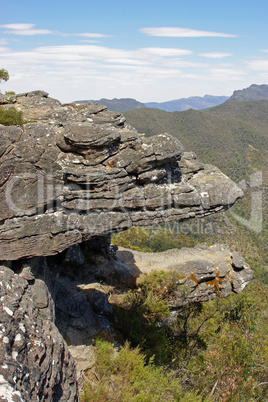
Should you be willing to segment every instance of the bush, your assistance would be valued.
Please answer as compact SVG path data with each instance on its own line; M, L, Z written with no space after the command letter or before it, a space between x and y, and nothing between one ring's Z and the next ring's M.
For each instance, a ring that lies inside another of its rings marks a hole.
M128 230L112 235L112 242L117 245L123 247L145 252L160 252L169 249L187 247L191 247L197 244L197 242L194 238L190 236L186 236L181 233L172 230L158 225L159 226L145 228L143 227L132 227Z
M169 303L177 289L180 279L180 275L175 272L168 272L154 270L143 277L140 282L139 289L128 291L124 296L121 302L113 307L118 318L120 327L119 330L130 343L134 347L139 346L146 355L148 359L153 356L155 357L155 363L162 364L168 362L168 358L166 344L167 340L164 331L161 330L159 323L163 323L170 315Z
M14 108L5 109L1 108L0 109L0 124L7 126L18 125L22 125L24 122L22 111L19 111Z
M178 378L173 378L172 373L166 374L163 368L157 367L154 363L152 358L147 366L145 357L138 348L131 349L128 343L118 351L114 350L113 346L105 341L97 340L96 345L96 363L95 372L86 384L84 393L81 397L81 402L105 401L132 402L137 401L147 402L168 401L201 402L202 399L191 393L182 396L180 384Z
M121 331L130 342L132 347L139 347L146 358L145 362L150 362L150 358L154 355L154 365L165 366L165 373L172 373L181 386L182 399L176 399L185 401L189 400L197 401L200 396L202 401L216 401L220 402L250 400L264 400L267 389L267 361L268 357L267 330L267 310L268 286L258 282L252 283L239 295L234 294L226 299L216 299L209 302L192 304L179 309L177 318L173 325L159 327L158 323L170 313L168 302L176 292L177 273L160 271L153 271L142 279L139 289L127 293L123 302L114 309L121 325ZM153 398L137 400L155 400Z

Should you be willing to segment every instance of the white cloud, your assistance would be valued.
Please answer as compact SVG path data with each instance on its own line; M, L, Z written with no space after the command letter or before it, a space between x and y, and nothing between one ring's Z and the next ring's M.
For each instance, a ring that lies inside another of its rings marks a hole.
M177 67L176 65L180 60L171 57L175 56L190 55L192 51L173 48L143 48L131 51L122 49L118 49L94 45L80 45L46 46L37 48L27 51L19 51L13 52L5 48L5 58L7 59L11 58L18 61L29 62L34 64L38 64L42 62L49 63L53 65L57 65L63 62L71 62L85 65L89 63L96 62L103 64L119 63L133 65L150 65L159 64L163 66L167 65L170 67ZM172 61L174 61L174 66L172 66Z
M10 24L0 25L0 27L9 29L14 30L28 30L34 28L35 24L25 23L12 23L14 24Z
M256 59L258 60L254 60L247 63L250 69L252 70L259 71L263 71L268 72L268 60L266 59Z
M171 56L178 56L189 55L193 53L192 51L188 50L181 49L175 48L161 48L153 47L151 48L143 48L142 50L151 54L158 56L168 57Z
M98 38L102 38L109 37L109 35L107 35L99 33L79 33L75 34L63 33L56 31L49 30L45 29L35 29L35 24L27 23L15 23L11 24L8 24L0 25L0 28L9 29L5 33L17 35L28 36L39 35L39 34L43 35L50 34L57 34L63 36L76 36L90 38L94 39Z
M54 32L49 30L41 29L32 29L28 30L19 30L9 31L8 33L14 34L17 35L25 36L42 35L53 34Z
M35 25L36 24L26 24L23 23L19 24L10 24L0 25L1 28L5 28L9 30L5 32L9 34L27 36L37 35L41 34L42 35L51 34L55 33L53 31L44 29L34 29Z
M202 53L198 55L200 56L210 58L223 58L232 56L232 54L230 53L216 52L213 52L209 53Z
M268 53L268 49L262 49L261 52Z
M237 37L237 35L221 33L206 31L192 30L194 29L175 27L152 27L150 28L143 28L139 29L139 31L146 34L150 36L169 37L226 37L224 38L231 37Z
M95 40L91 40L87 39L89 40L86 39L84 40L80 40L77 42L82 43L98 43L101 41Z
M110 37L110 35L108 35L97 33L81 33L77 34L74 34L74 36L80 36L90 38L99 38Z
M0 39L0 46L5 45L8 43L6 39Z
M142 101L162 101L197 95L202 96L206 93L213 95L231 94L233 90L248 86L253 82L260 81L265 82L264 76L268 70L268 60L252 60L252 71L246 63L237 66L232 63L224 63L220 60L216 62L212 59L205 59L195 58L190 50L174 48L150 47L132 50L113 48L105 46L85 44L75 44L77 45L43 46L19 51L0 46L0 58L5 61L4 66L9 72L11 78L5 85L5 90L13 90L19 93L42 88L52 96L66 102L81 99L86 99L122 97L132 97ZM266 62L267 69L260 68L259 62ZM258 69L257 73L252 72L253 68Z
M231 67L227 67L223 66L214 67L209 69L209 74L208 74L206 79L210 79L214 81L224 81L224 82L237 80L241 80L246 74L246 72L240 69L238 69Z

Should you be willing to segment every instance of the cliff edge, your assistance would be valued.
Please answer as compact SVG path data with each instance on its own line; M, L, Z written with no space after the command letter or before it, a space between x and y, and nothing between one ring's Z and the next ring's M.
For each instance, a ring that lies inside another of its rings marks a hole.
M226 209L236 202L243 194L236 184L214 166L201 164L193 152L184 152L182 144L167 132L147 139L125 123L124 117L120 114L107 111L105 107L93 104L80 105L76 104L62 105L59 101L49 98L47 93L37 91L19 95L1 96L0 101L5 108L12 107L23 111L24 117L28 122L22 126L0 127L1 136L0 159L1 192L0 197L0 260L13 260L38 256L46 256L56 254L71 246L98 236L102 236L134 226L149 225L165 222L203 216Z

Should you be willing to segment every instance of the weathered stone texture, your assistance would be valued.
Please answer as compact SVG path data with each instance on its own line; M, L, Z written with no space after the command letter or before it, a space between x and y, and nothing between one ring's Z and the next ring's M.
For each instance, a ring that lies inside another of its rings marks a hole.
M0 260L12 260L37 256L53 255L71 246L96 236L101 236L136 225L149 225L162 222L200 216L226 209L242 196L242 191L215 167L200 163L193 152L183 152L183 147L177 139L166 133L149 138L137 133L135 129L125 124L125 118L120 114L111 112L98 105L88 104L75 104L61 105L59 101L49 98L47 92L35 91L10 97L0 96L0 103L5 107L14 107L23 112L26 119L32 121L21 127L0 127L1 142L0 155L1 159L0 172Z
M179 296L176 301L176 306L180 307L189 303L207 301L219 297L226 297L230 295L232 291L236 293L241 292L248 283L252 280L253 274L249 266L242 257L235 252L231 252L226 246L216 244L212 246L200 245L190 248L174 249L156 253L147 253L125 249L120 247L117 256L118 260L127 265L138 276L142 274L147 274L153 270L175 271L180 274L182 279L178 285ZM180 285L187 285L187 291L180 292ZM173 307L175 306L173 299Z
M78 401L78 394L76 380L76 371L74 361L69 352L66 344L55 325L53 321L53 314L49 313L47 308L51 302L48 290L44 282L36 278L34 287L27 282L24 278L5 266L0 266L0 279L1 283L0 292L1 301L0 310L0 338L1 342L0 355L0 376L4 379L0 388L0 398L5 396L5 388L9 386L11 397L18 398L7 400L28 401Z

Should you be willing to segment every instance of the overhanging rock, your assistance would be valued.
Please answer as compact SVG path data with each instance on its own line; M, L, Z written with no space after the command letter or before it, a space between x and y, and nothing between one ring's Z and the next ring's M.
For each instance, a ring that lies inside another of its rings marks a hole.
M25 119L32 121L21 127L8 127L0 126L1 138L0 155L1 159L0 172L0 260L11 260L56 254L73 245L90 239L97 236L102 236L134 226L150 225L162 222L203 216L229 208L243 193L235 183L214 166L201 164L193 152L184 152L182 145L177 139L167 133L147 138L125 123L124 117L120 114L107 111L104 107L92 104L75 104L61 105L59 101L49 98L47 93L39 91L13 96L0 96L0 102L4 108L14 107L23 111Z

